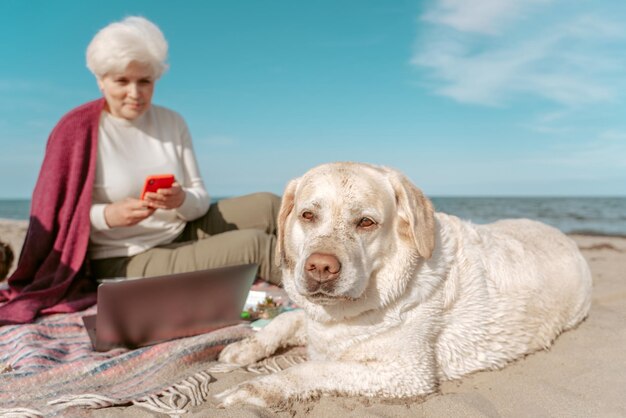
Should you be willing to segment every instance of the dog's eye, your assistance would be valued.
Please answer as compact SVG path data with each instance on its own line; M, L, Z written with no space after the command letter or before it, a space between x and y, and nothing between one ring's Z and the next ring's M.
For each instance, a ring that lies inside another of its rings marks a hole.
M314 215L312 212L308 211L304 211L301 215L301 217L305 220L309 221L313 220L314 216Z
M358 227L363 228L369 228L375 225L376 224L372 219L365 217L364 216L358 223Z

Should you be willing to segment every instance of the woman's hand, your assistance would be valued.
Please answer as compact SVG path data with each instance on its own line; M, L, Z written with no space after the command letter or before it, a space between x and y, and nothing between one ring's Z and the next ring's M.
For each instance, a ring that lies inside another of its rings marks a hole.
M164 189L160 189L156 192L150 192L145 194L144 198L150 207L156 209L175 209L181 206L185 199L185 193L180 184L174 181L171 188Z
M131 198L127 198L127 199L109 204L105 207L104 212L105 220L109 227L113 228L118 227L126 227L135 225L153 214L156 208L150 207L148 201Z

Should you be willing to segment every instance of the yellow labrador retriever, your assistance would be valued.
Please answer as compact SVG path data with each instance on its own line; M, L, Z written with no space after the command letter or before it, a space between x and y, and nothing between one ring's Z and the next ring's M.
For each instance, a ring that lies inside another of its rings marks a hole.
M250 380L216 396L225 406L240 402L276 407L292 399L305 399L324 394L387 397L409 397L435 391L441 380L453 379L478 370L499 368L526 354L549 347L557 335L584 320L590 308L592 282L588 266L573 241L551 226L525 219L500 221L489 225L475 225L444 213L434 213L431 202L401 173L387 168L355 163L332 163L315 168L287 184L280 212L277 254L282 264L284 288L302 310L282 314L255 336L226 347L219 360L247 366L288 345L307 345L309 361L280 372Z

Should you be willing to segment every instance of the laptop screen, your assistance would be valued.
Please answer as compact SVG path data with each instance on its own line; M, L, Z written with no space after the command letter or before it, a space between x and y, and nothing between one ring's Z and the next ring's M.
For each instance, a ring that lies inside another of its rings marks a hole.
M250 264L162 276L139 278L124 280L106 280L98 287L98 311L96 321L96 348L119 346L137 347L171 339L195 335L240 322L240 315L248 293L255 277L258 265Z

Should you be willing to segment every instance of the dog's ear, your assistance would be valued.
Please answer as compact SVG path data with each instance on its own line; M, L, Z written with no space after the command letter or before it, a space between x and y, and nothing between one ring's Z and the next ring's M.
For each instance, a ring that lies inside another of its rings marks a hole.
M431 201L407 178L398 172L390 171L389 175L395 194L398 210L398 230L400 237L414 245L422 258L429 259L432 255L435 244L435 229L434 210Z
M284 258L284 245L285 227L287 218L293 209L294 205L295 193L298 182L299 179L292 179L287 185L283 194L277 221L277 241L275 253L275 264L280 266Z

